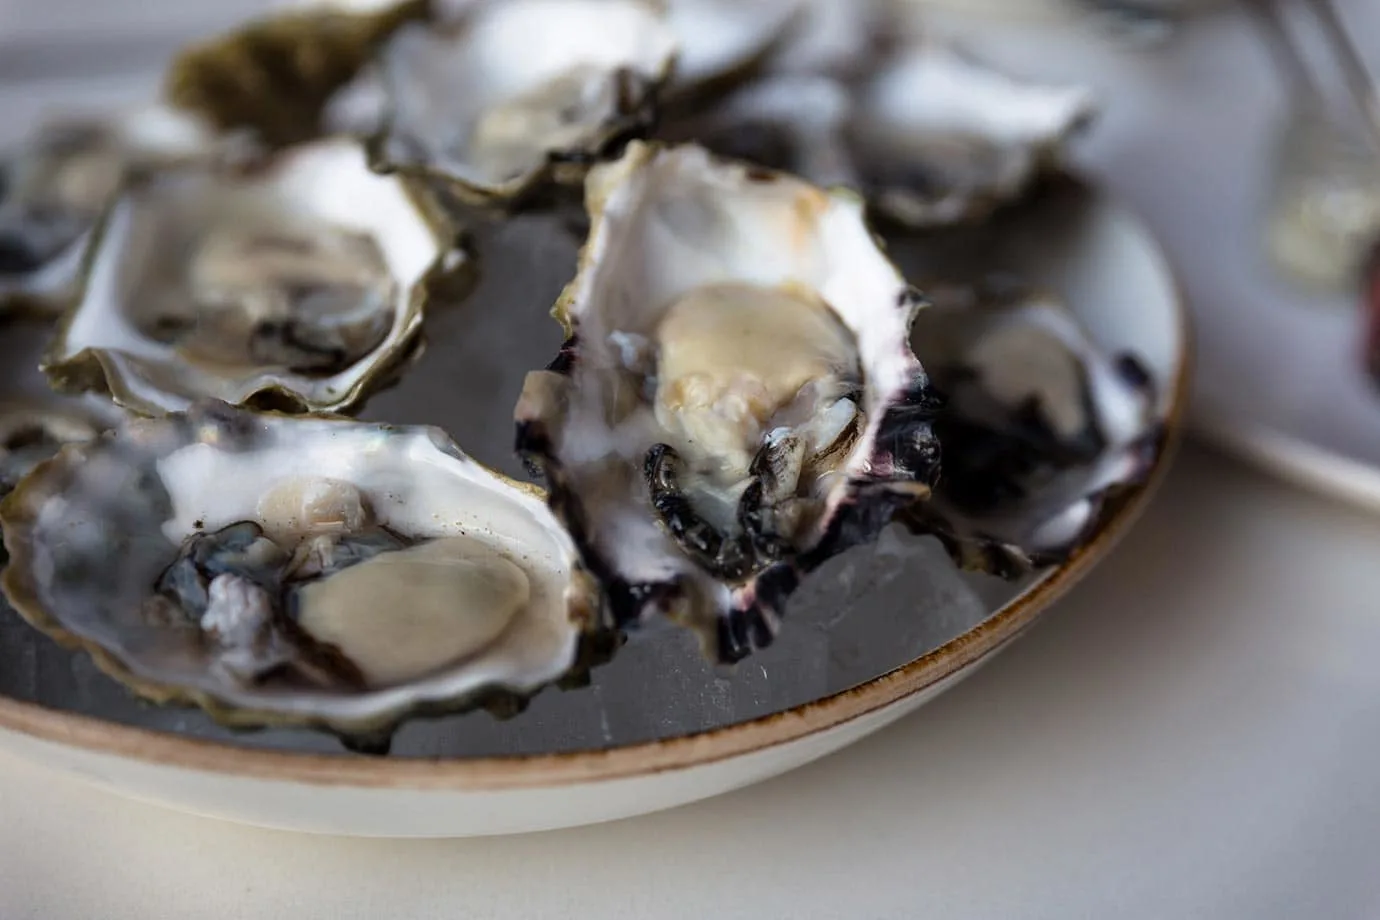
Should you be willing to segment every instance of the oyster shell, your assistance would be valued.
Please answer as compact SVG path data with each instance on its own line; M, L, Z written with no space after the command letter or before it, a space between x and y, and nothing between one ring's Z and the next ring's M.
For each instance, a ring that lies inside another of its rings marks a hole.
M1001 204L1018 197L1045 166L1055 163L1069 137L1093 118L1092 95L1083 87L1045 85L1018 80L978 63L958 47L926 39L899 52L857 91L856 115L849 123L850 144L868 195L880 214L911 228L980 220Z
M558 181L579 181L590 162L622 140L645 129L652 120L656 90L669 75L675 51L675 39L658 6L637 0L491 0L444 24L411 24L397 31L377 57L389 102L385 126L371 143L375 168L418 174L437 181L464 201L476 204L513 202L549 176Z
M67 443L86 443L118 421L122 414L108 403L97 398L66 400L57 397L41 398L20 396L0 399L0 500L9 494L25 476L41 463L55 455Z
M431 5L427 0L396 0L392 2L331 0L294 4L286 10L184 50L174 60L165 78L165 95L177 107L199 113L221 129L248 129L270 147L303 142L351 125L342 114L327 115L330 105L346 105L338 97L365 70L378 47L401 25L428 16Z
M944 474L929 501L915 505L900 516L914 531L935 534L960 566L1011 578L1064 562L1094 532L1118 496L1145 482L1164 439L1154 378L1132 353L1107 354L1095 343L1072 313L1052 296L1009 282L945 292L933 287L935 304L916 321L911 341L948 403L934 425L944 452Z
M668 21L676 36L678 48L673 76L667 93L672 97L710 92L715 88L746 77L801 28L803 15L810 5L806 0L667 0Z
M547 478L552 507L573 534L585 565L606 587L610 616L617 626L633 626L660 612L691 627L719 660L735 661L772 640L788 597L803 574L852 545L872 539L896 509L926 494L938 471L938 449L928 424L935 407L925 374L907 344L909 324L921 301L877 247L863 220L861 203L847 193L831 194L783 174L715 158L696 146L665 148L634 141L620 160L592 170L585 189L592 225L578 272L556 307L569 339L549 369L529 374L516 411L519 452Z
M423 305L430 287L466 266L454 232L431 201L399 179L371 173L358 141L333 139L293 148L246 170L188 169L160 173L130 187L107 214L90 258L82 297L66 318L43 363L50 381L61 390L107 389L119 404L149 414L181 409L200 398L281 406L296 410L335 411L354 406L392 377L419 348Z
M219 145L208 126L191 116L160 106L147 106L112 117L75 117L43 123L27 140L0 155L0 314L19 307L45 314L59 314L74 294L82 253L91 228L128 175L214 155Z
M847 128L853 101L846 85L830 77L779 75L754 81L707 110L670 120L658 131L658 138L673 143L698 143L720 156L744 160L805 177L816 186L859 186L852 152L847 145Z
M851 76L856 76L870 68L872 59L870 52L884 39L891 26L889 11L877 0L804 0L802 11L773 53L767 67L772 74Z
M960 50L929 39L889 54L871 76L841 79L825 74L783 73L767 77L732 94L715 105L669 119L657 136L674 142L697 140L716 152L795 172L817 185L848 185L866 194L875 214L909 229L977 222L1001 205L1020 197L1045 168L1057 166L1065 143L1094 115L1090 95L1081 87L1057 87L1019 81L980 65Z
M234 726L311 726L333 731L355 746L378 750L408 715L456 711L479 705L511 710L542 687L588 670L591 652L609 637L597 632L591 583L574 572L575 549L536 488L507 480L471 461L437 429L253 413L207 402L183 414L132 420L95 442L66 450L23 482L0 507L11 564L2 577L6 596L27 620L59 640L86 648L107 672L149 700L199 704L219 720Z

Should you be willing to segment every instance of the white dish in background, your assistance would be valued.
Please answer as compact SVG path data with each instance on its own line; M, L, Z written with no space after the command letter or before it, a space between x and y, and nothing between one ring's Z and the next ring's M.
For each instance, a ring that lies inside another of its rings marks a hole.
M1361 296L1307 294L1281 279L1267 260L1262 222L1272 191L1273 161L1287 113L1288 89L1256 24L1235 4L1192 21L1169 44L1148 50L1121 45L1089 18L1071 16L1072 3L1045 0L1018 14L997 0L964 10L966 0L917 0L916 9L942 31L958 36L986 61L1030 77L1087 82L1096 90L1105 108L1076 155L1081 166L1144 216L1174 264L1194 318L1197 349L1192 418L1193 430L1294 481L1370 507L1380 508L1380 390L1363 374ZM1380 43L1363 41L1380 31L1380 5L1368 0L1336 0L1374 73L1380 74ZM1336 84L1336 73L1318 67L1318 74Z

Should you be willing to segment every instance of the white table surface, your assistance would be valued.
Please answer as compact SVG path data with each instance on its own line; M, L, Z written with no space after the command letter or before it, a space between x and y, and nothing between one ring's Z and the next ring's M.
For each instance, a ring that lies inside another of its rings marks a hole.
M460 841L334 840L225 825L126 801L0 756L0 920L238 917L481 918L792 918L1176 918L1380 918L1380 520L1274 482L1214 455L1190 449L1141 526L1039 628L969 681L889 731L816 765L743 792L659 815L545 835ZM75 8L142 7L171 30L185 26L160 14L170 3L0 0L0 37L16 40L48 10L54 22L70 22ZM138 97L151 78L102 77L95 103ZM11 94L5 107L14 126L54 88Z
M105 920L215 917L510 918L881 920L886 917L1204 919L1380 918L1380 519L1293 489L1196 447L1185 452L1155 506L1120 547L1033 632L967 682L890 730L809 768L723 798L644 818L550 834L454 841L392 841L319 838L226 825L129 802L0 757L0 917Z

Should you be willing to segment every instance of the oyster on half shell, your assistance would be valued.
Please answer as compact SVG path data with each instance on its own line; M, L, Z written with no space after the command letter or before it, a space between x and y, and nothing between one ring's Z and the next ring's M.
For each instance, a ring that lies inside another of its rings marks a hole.
M16 147L0 153L0 315L14 307L47 314L60 313L74 293L82 256L90 230L128 176L149 170L213 156L220 146L209 127L194 117L160 106L148 106L109 117L75 117L47 122Z
M679 113L660 128L659 136L669 140L698 140L716 152L799 173L814 184L851 186L866 195L875 214L903 227L917 229L979 221L999 206L1020 197L1047 167L1058 165L1064 144L1093 116L1091 97L1083 88L1026 83L986 68L958 49L931 39L890 52L871 75L842 79L825 74L784 73L768 76L697 112Z
M592 170L585 191L592 222L579 270L555 308L569 338L550 368L529 374L516 410L518 451L547 479L552 507L572 533L586 568L605 585L609 617L621 628L663 614L695 630L709 651L723 661L737 660L773 640L789 594L804 574L851 545L871 540L897 509L926 494L938 471L938 446L929 428L935 407L925 374L908 345L908 329L921 300L878 249L854 195L823 191L796 178L713 157L695 145L665 148L634 141L620 160Z
M360 143L347 139L332 139L286 150L261 163L237 170L194 168L161 172L129 187L105 216L89 258L82 297L67 316L43 363L50 381L61 390L107 389L120 404L145 413L179 410L201 397L311 411L337 411L359 404L372 390L387 384L419 347L423 307L430 288L466 265L454 231L430 199L396 177L378 176L368 169Z
M543 180L579 181L590 163L621 141L646 129L653 117L656 90L670 76L676 41L659 5L641 0L488 0L443 23L411 23L395 33L377 55L388 104L384 127L370 143L375 168L422 174L471 204L507 203L519 198Z
M1053 297L1018 284L998 283L933 292L935 302L916 322L911 340L947 404L933 425L944 450L944 474L929 501L912 506L899 516L914 531L936 535L960 566L1010 578L1063 562L1093 533L1116 498L1145 481L1161 448L1164 427L1158 415L1155 380L1134 353L1109 354L1094 342L1074 314Z
M1056 86L1018 80L979 63L960 48L929 39L902 49L858 89L855 113L849 124L850 144L866 191L879 213L913 229L982 219L996 207L1019 196L1044 167L1056 163L1064 145L1077 130L1092 120L1094 109L1091 94L1080 86Z
M395 727L407 716L484 706L504 715L553 681L577 682L598 655L610 654L609 634L598 631L593 584L574 569L575 549L536 488L505 479L470 460L437 429L253 413L207 402L157 419L134 418L93 443L71 447L25 480L0 507L0 521L12 560L2 579L6 595L26 620L59 640L86 648L106 671L141 695L159 702L198 703L223 723L240 727L301 726L329 729L357 748L382 751Z

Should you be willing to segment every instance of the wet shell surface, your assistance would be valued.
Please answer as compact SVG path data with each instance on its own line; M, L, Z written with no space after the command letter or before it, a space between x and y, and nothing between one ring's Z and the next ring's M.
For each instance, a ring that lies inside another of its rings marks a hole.
M0 152L0 314L19 308L47 314L59 314L74 294L84 246L94 225L128 175L211 156L217 145L208 126L191 116L160 106L147 106L112 117L74 117L47 122L14 148Z
M418 347L424 303L430 286L465 269L466 256L455 245L456 234L428 200L397 177L378 176L368 169L361 144L350 139L333 139L291 149L262 164L243 170L189 169L163 172L129 188L106 215L88 261L82 297L65 319L43 365L50 381L63 390L107 389L120 404L145 413L179 410L202 398L311 411L336 411L355 405L392 378Z
M547 479L553 508L574 536L586 568L606 586L609 615L618 626L637 625L661 613L693 629L718 660L735 661L772 641L789 596L805 573L852 545L871 540L896 509L926 494L938 471L938 447L929 425L935 406L926 376L908 345L908 327L922 302L878 248L863 219L863 204L847 192L830 193L789 176L714 157L698 146L664 147L634 142L619 161L593 169L585 189L592 225L577 274L556 306L569 340L550 368L529 375L516 411L519 450Z
M480 204L512 202L544 180L579 181L590 163L620 141L645 130L653 118L656 89L669 77L675 51L675 38L658 5L640 0L490 0L445 23L413 23L397 31L377 58L388 103L384 129L372 140L373 160L376 168L417 173L437 181L464 200Z
M904 228L923 229L979 221L998 207L1021 197L1045 169L1058 166L1064 146L1093 115L1091 96L1082 88L1027 83L989 69L956 48L928 38L884 54L878 67L868 74L838 77L823 73L781 73L766 76L697 111L676 113L658 132L665 140L699 142L719 153L794 172L818 185L849 185L867 196L874 214Z
M512 710L538 689L587 668L596 606L586 579L574 573L575 549L535 488L502 478L470 460L437 429L251 413L212 402L157 419L132 419L110 435L66 451L31 475L0 506L0 520L12 561L3 578L7 598L31 623L61 640L83 646L114 677L153 701L197 703L228 724L247 727L299 725L329 729L356 746L381 749L395 726L409 715L458 711L480 705Z
M1054 297L1008 281L935 293L935 304L916 321L912 342L947 402L934 427L944 448L944 474L929 501L915 505L901 516L916 531L935 534L962 567L1015 578L1038 568L1061 564L1094 532L1118 497L1143 483L1161 450L1164 429L1158 417L1156 385L1142 362L1131 352L1108 354L1093 341L1075 316Z
M926 39L899 52L858 90L856 113L849 126L850 143L868 195L881 213L907 227L924 227L979 220L1001 204L1019 197L1045 166L1057 165L1062 148L1075 131L1090 121L1095 111L1090 93L1082 87L1045 85L1019 80L982 65L958 47Z
M25 476L39 464L55 455L66 444L88 442L121 418L119 411L97 397L87 399L65 400L60 398L10 397L0 401L0 499L9 494Z
M668 91L671 96L692 92L741 77L746 78L789 38L800 30L808 4L805 0L667 0L668 21L676 36L677 50L674 75Z
M670 120L657 132L660 139L674 143L698 143L720 156L748 161L774 169L797 174L820 186L859 186L853 155L847 144L847 128L853 102L846 85L830 77L782 75L755 80L704 111Z

